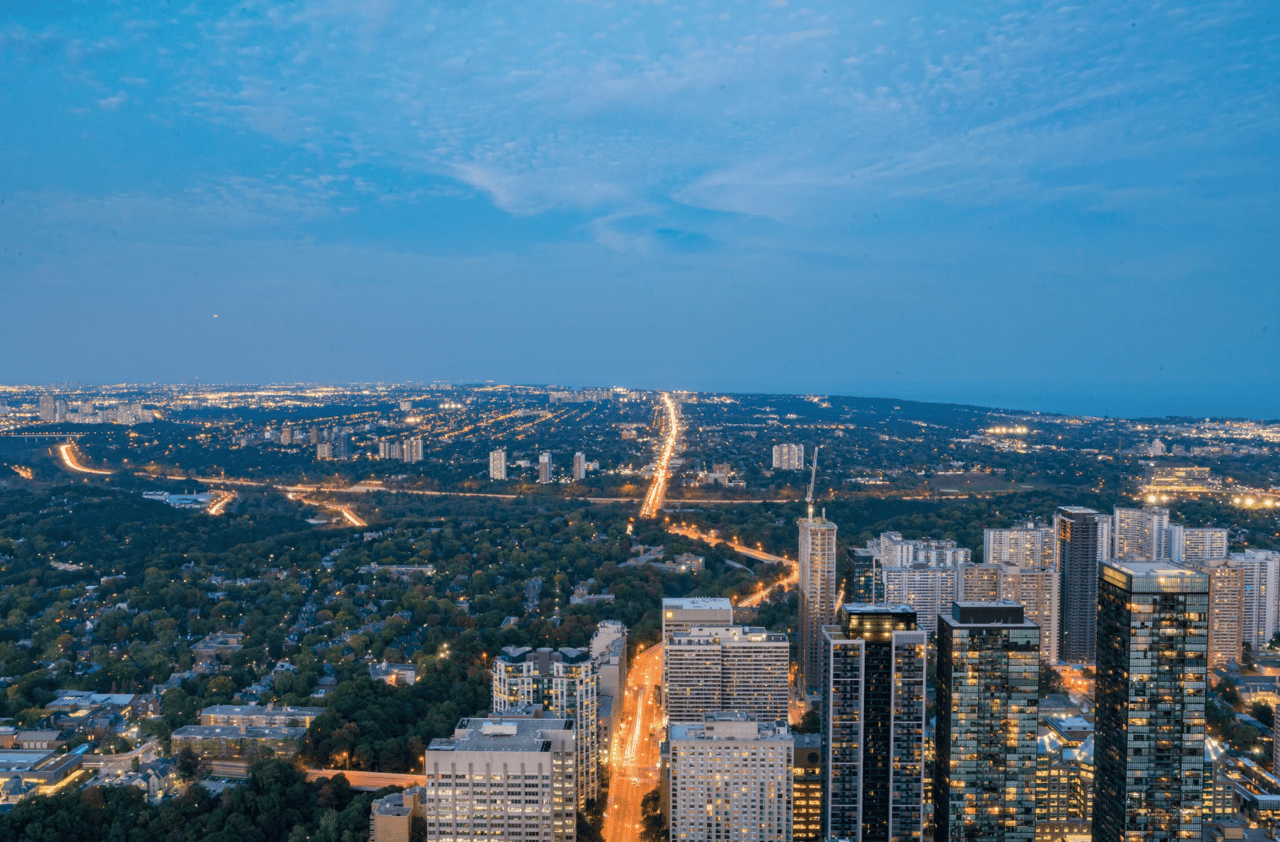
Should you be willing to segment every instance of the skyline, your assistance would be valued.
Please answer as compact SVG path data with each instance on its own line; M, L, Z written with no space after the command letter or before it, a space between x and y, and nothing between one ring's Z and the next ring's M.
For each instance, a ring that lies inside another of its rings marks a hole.
M856 8L833 2L571 4L535 11L515 3L454 6L258 1L176 9L18 4L0 34L0 108L22 116L0 140L0 265L7 322L0 340L0 382L155 381L550 380L744 392L822 392L1121 416L1210 415L1280 418L1280 289L1274 284L1280 42L1266 7L1121 3L1098 6L971 4L962 12L911 5Z

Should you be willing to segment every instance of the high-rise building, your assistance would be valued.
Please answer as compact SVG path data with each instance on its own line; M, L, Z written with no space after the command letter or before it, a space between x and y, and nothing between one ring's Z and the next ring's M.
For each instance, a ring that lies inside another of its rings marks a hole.
M349 460L351 457L351 441L349 436L345 434L340 434L334 439L333 446L333 458L337 460Z
M1113 539L1112 558L1144 561L1170 558L1169 535L1169 509L1149 505L1141 509L1115 508L1113 519Z
M824 780L821 734L794 735L793 776L793 809L792 842L819 842L822 838L822 809Z
M548 451L540 453L539 460L539 474L538 483L543 484L548 484L553 482L553 464L552 453Z
M587 462L584 452L575 452L572 464L572 477L573 481L578 482L585 479Z
M762 722L785 721L788 716L790 644L786 634L769 632L762 628L733 626L706 627L697 625L688 631L674 634L667 638L664 653L664 684L668 722L701 722L706 714L726 710L741 711Z
M309 440L310 444L315 445L321 443L322 439L322 433L320 428L316 426L312 426L309 432Z
M804 462L804 445L798 444L780 444L773 447L772 456L772 469L777 470L801 470L805 467Z
M1035 568L1008 565L1004 571L1002 598L1013 600L1023 606L1026 619L1040 627L1040 658L1052 665L1059 660L1060 594L1060 578L1056 570L1051 567Z
M294 444L294 431L290 426L284 425L281 429L279 440L279 443L284 446L288 446Z
M489 457L489 479L495 481L505 481L507 478L507 467L506 450L501 448L490 452Z
M1061 580L1060 590L1061 608L1059 613L1060 635L1058 650L1060 659L1074 663L1091 662L1094 656L1096 630L1098 565L1109 557L1111 517L1084 507L1062 506L1055 513L1055 531L1057 538L1057 566Z
M1243 628L1243 603L1244 569L1229 557L1205 562L1185 565L1207 574L1209 579L1208 644L1208 670L1225 669L1230 663L1240 664L1242 660Z
M670 800L669 821L670 839L686 842L788 842L792 841L793 739L785 723L761 723L740 712L709 713L701 723L674 723L670 726L667 763Z
M981 603L954 603L951 615L940 617L937 642L937 710L933 793L935 842L1033 842L1035 835L1035 794L1037 759L1039 648L1040 629L1024 619L1022 605L1006 600Z
M421 462L424 458L424 452L423 439L418 437L404 439L401 448L402 458L405 463L416 463Z
M1220 528L1192 528L1176 524L1170 527L1170 544L1172 560L1181 563L1198 563L1227 557L1229 543L1228 530Z
M56 398L51 395L43 395L39 398L38 409L39 420L51 423L57 421L56 406Z
M397 441L379 441L379 460L392 460L401 461L403 457L403 451L401 442Z
M906 566L885 567L881 569L886 600L891 604L904 604L916 611L918 628L930 634L936 631L938 616L947 611L957 595L957 567L937 567L919 563Z
M577 761L577 789L579 810L598 797L599 771L598 675L597 664L587 649L565 648L554 650L549 648L505 647L492 664L492 705L495 713L528 705L542 708L554 716L573 720L574 741Z
M686 598L664 598L662 602L662 639L664 643L673 634L689 631L693 626L733 626L733 604L728 598L702 597L688 597Z
M572 842L576 839L575 778L575 741L571 723L563 719L493 716L461 720L452 737L432 740L425 754L425 784L374 801L370 816L370 842L408 842L416 818L427 842L491 842L496 839L535 839L548 842Z
M887 567L926 565L933 567L952 567L973 560L970 549L958 547L955 541L948 539L904 539L899 532L883 532L879 539L868 542L868 548L876 552L881 564Z
M984 564L962 563L957 569L956 600L962 602L996 602L1003 598L1005 566L997 564Z
M906 605L847 604L840 609L837 625L824 627L825 652L822 709L822 731L827 750L824 832L828 838L842 837L865 842L920 842L923 833L924 811L926 632L917 629L915 611Z
M1230 557L1242 570L1242 640L1256 652L1267 644L1280 629L1280 553L1264 550L1247 550L1241 553L1232 553Z
M810 507L810 516L799 520L798 588L799 594L799 632L798 639L799 687L806 693L819 687L822 673L822 628L833 621L836 611L836 525L823 516L815 518Z
M1026 568L1054 568L1056 547L1053 527L1028 523L1024 526L1007 529L984 529L984 563L1011 564Z
M1204 790L1209 575L1169 562L1114 561L1101 565L1098 587L1096 681L1095 792L1093 839L1097 842L1159 842L1201 839Z
M846 550L850 556L852 571L852 585L851 602L876 603L885 601L884 586L878 558L873 550L867 548L851 547Z
M329 442L321 442L316 445L316 458L319 460L330 460L334 459L334 445Z

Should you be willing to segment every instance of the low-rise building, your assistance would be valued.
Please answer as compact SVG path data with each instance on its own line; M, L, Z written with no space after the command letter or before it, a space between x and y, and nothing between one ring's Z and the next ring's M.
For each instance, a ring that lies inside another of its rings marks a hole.
M218 725L190 725L181 727L172 732L171 743L174 753L189 747L195 754L204 759L252 762L265 757L286 758L296 756L308 729L300 726Z
M200 724L208 726L301 727L308 728L313 720L324 713L324 708L316 707L294 707L269 705L217 705L208 707L200 711Z

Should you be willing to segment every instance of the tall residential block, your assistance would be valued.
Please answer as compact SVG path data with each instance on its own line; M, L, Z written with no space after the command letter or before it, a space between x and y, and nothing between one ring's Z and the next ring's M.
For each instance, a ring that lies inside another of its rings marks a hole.
M1169 543L1170 527L1168 508L1149 506L1141 509L1115 508L1113 518L1113 545L1111 557L1116 558L1145 561L1171 558Z
M574 736L570 721L552 718L505 718L496 716L461 720L452 737L433 739L425 752L425 784L374 801L370 816L370 842L410 842L414 819L421 819L422 837L426 842L488 842L512 839L569 842L576 840Z
M1256 651L1267 644L1280 629L1280 553L1266 550L1247 550L1241 553L1233 553L1230 557L1242 570L1242 639Z
M402 444L402 458L405 463L417 463L423 461L424 457L424 452L423 439L419 437L405 438Z
M1055 513L1055 530L1057 541L1057 564L1061 581L1060 590L1061 608L1059 616L1059 657L1067 662L1080 663L1093 661L1095 645L1099 563L1109 558L1111 543L1111 517L1085 507L1063 506Z
M662 638L664 642L672 634L689 631L693 626L733 626L733 604L728 598L700 597L689 597L687 598L664 598L662 602Z
M836 578L837 526L823 516L813 516L811 508L809 517L799 519L798 587L799 595L799 631L798 640L799 686L804 692L816 691L820 686L822 671L822 628L832 622L836 614Z
M546 711L556 717L572 720L576 758L577 805L580 809L598 796L600 763L598 705L599 682L597 664L587 649L565 648L554 650L549 648L505 647L494 660L492 668L492 706L495 714L531 705Z
M936 567L954 567L961 563L970 562L972 554L969 549L957 546L955 541L948 539L904 539L899 532L883 532L879 538L868 542L868 547L877 554L883 566L899 566L926 565Z
M797 444L780 444L774 446L772 452L772 469L777 470L802 470L804 466L804 446Z
M940 617L937 641L937 710L933 793L935 842L1033 842L1035 834L1040 629L1024 619L1023 607L1009 600L980 603L955 602L950 616Z
M1028 523L1024 526L1006 529L984 529L984 563L1010 564L1028 568L1052 568L1055 563L1056 546L1054 529L1050 526Z
M1098 586L1096 679L1095 792L1092 839L1096 842L1166 842L1201 839L1204 788L1208 627L1210 581L1208 574L1168 562L1138 562L1116 561L1102 564Z
M888 603L909 605L917 614L919 628L927 633L936 632L938 615L946 612L957 596L957 578L958 568L932 566L922 563L905 566L883 567L880 572L884 583L885 598Z
M667 762L669 801L669 839L685 842L792 842L793 740L785 723L761 723L740 712L711 713L700 723L673 723L670 727Z
M584 452L576 452L573 457L572 466L572 478L575 482L582 481L586 475L586 458Z
M701 722L706 714L726 710L741 711L764 723L787 721L790 651L790 644L786 634L769 632L762 628L728 626L712 627L696 626L688 631L674 634L667 638L664 652L666 707L669 722Z
M1005 569L1002 585L1002 598L1013 600L1023 606L1026 619L1040 627L1040 656L1042 660L1052 664L1059 660L1060 600L1060 577L1053 567L1035 568L1008 565Z
M538 483L544 484L548 484L552 482L554 477L552 453L548 450L539 454L539 474Z
M828 838L845 837L862 842L920 842L923 833L924 811L926 633L917 628L915 611L906 605L876 604L849 604L841 607L837 624L824 628L825 654L822 708L822 731L828 750L825 787L824 832Z
M507 455L505 449L498 449L490 452L489 457L489 479L495 481L505 481L507 478Z
M792 842L819 842L822 838L822 810L824 782L822 741L820 734L794 735L793 776L793 809Z
M1196 563L1223 558L1228 555L1229 539L1227 530L1222 528L1192 528L1176 524L1170 527L1170 536L1171 558L1178 563Z
M963 602L994 602L1003 598L1005 565L995 564L981 564L965 563L958 566L957 573L956 595L955 600Z
M1205 562L1185 565L1207 574L1209 578L1208 647L1207 659L1209 671L1241 663L1243 651L1243 601L1244 569L1229 557Z

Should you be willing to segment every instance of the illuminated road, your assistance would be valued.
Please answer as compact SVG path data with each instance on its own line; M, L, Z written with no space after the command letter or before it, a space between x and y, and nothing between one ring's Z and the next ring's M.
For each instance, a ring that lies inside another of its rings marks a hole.
M652 484L643 504L640 515L641 518L655 518L664 504L669 473L669 468L679 434L679 413L677 405L669 393L663 393L661 397L667 412L667 436L657 462Z
M350 526L363 527L368 524L353 513L350 508L341 504L303 498L300 493L291 491L285 495L290 499L308 505L323 508L340 513Z
M236 496L236 492L220 491L216 493L220 496L207 508L207 513L214 516L221 515L227 506Z
M737 605L744 607L758 606L777 591L798 585L798 563L787 558L766 553L757 548L753 548L701 532L695 527L683 525L668 525L668 531L689 538L703 541L713 545L723 544L738 553L760 561L786 565L790 571L787 576L766 587L762 587L755 592L739 601Z
M69 470L80 473L98 475L110 475L112 471L101 470L89 468L81 464L78 460L74 451L74 443L69 442L58 446L59 453L64 464Z
M636 656L628 671L627 690L623 700L623 725L615 732L610 753L611 767L608 802L602 836L609 842L636 842L640 837L643 798L658 786L659 744L664 723L655 688L661 683L662 645L655 645Z

